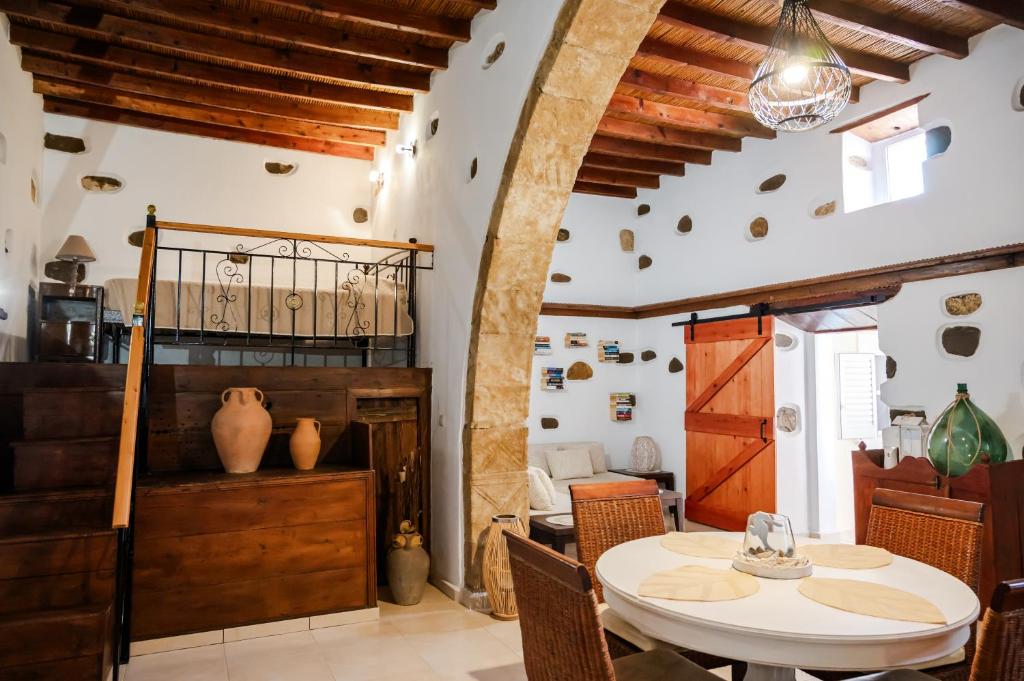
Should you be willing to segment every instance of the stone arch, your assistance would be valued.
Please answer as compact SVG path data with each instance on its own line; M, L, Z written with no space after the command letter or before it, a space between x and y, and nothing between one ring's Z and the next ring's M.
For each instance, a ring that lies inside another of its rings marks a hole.
M566 0L528 93L508 155L492 212L481 260L474 302L468 362L465 422L463 433L463 488L465 586L473 592L481 589L481 553L492 514L517 512L525 522L528 517L526 447L533 342L553 247L579 166L616 85L665 0Z

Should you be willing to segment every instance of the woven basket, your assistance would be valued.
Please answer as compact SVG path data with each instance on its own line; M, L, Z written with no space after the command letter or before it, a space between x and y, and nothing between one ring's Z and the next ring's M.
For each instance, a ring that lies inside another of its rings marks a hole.
M503 529L521 536L527 536L526 530L518 516L514 514L493 515L483 556L483 582L489 598L493 617L500 620L514 620L518 618L518 610L516 604L508 553L507 544L502 534Z

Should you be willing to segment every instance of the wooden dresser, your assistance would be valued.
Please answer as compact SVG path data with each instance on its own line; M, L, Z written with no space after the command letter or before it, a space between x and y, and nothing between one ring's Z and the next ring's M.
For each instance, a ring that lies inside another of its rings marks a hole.
M976 464L964 477L948 477L940 475L927 458L907 458L891 469L882 468L882 450L864 450L852 452L856 534L857 544L865 543L872 495L878 487L934 496L974 501L985 504L985 527L980 594L981 603L987 604L995 585L1002 580L1024 577L1024 461L1012 461L997 465Z

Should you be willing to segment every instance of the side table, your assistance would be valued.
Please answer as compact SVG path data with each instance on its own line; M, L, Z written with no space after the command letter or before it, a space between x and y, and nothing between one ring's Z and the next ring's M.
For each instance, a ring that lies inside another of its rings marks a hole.
M667 471L654 471L646 472L632 471L628 469L611 469L610 472L646 479L655 480L663 488L671 491L675 491L674 480L674 473Z

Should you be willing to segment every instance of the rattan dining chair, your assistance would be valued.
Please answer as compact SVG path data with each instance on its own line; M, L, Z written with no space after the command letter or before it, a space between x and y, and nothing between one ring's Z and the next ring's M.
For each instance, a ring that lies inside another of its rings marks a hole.
M932 566L953 575L978 592L981 567L984 505L974 502L879 488L873 494L865 543ZM924 670L932 677L947 681L967 681L975 648L973 635L963 650L946 659L934 661ZM824 681L835 681L857 677L853 672L810 672Z
M598 600L609 649L613 657L662 648L674 650L707 670L728 666L733 667L733 679L742 679L746 669L745 663L699 652L682 649L648 637L604 605L603 591L595 571L597 560L607 550L622 543L647 537L665 534L665 520L657 483L653 480L639 479L635 481L571 485L570 492L577 544L577 557L589 573Z
M664 649L636 654L611 660L599 617L597 600L589 574L581 564L531 540L505 531L512 576L519 613L525 670L530 681L717 681L717 677L678 655Z
M964 679L970 681L1016 681L1024 678L1024 578L1000 583L993 592L992 600L978 627L977 648L973 663ZM933 673L907 670L897 670L859 678L858 681L934 681Z

